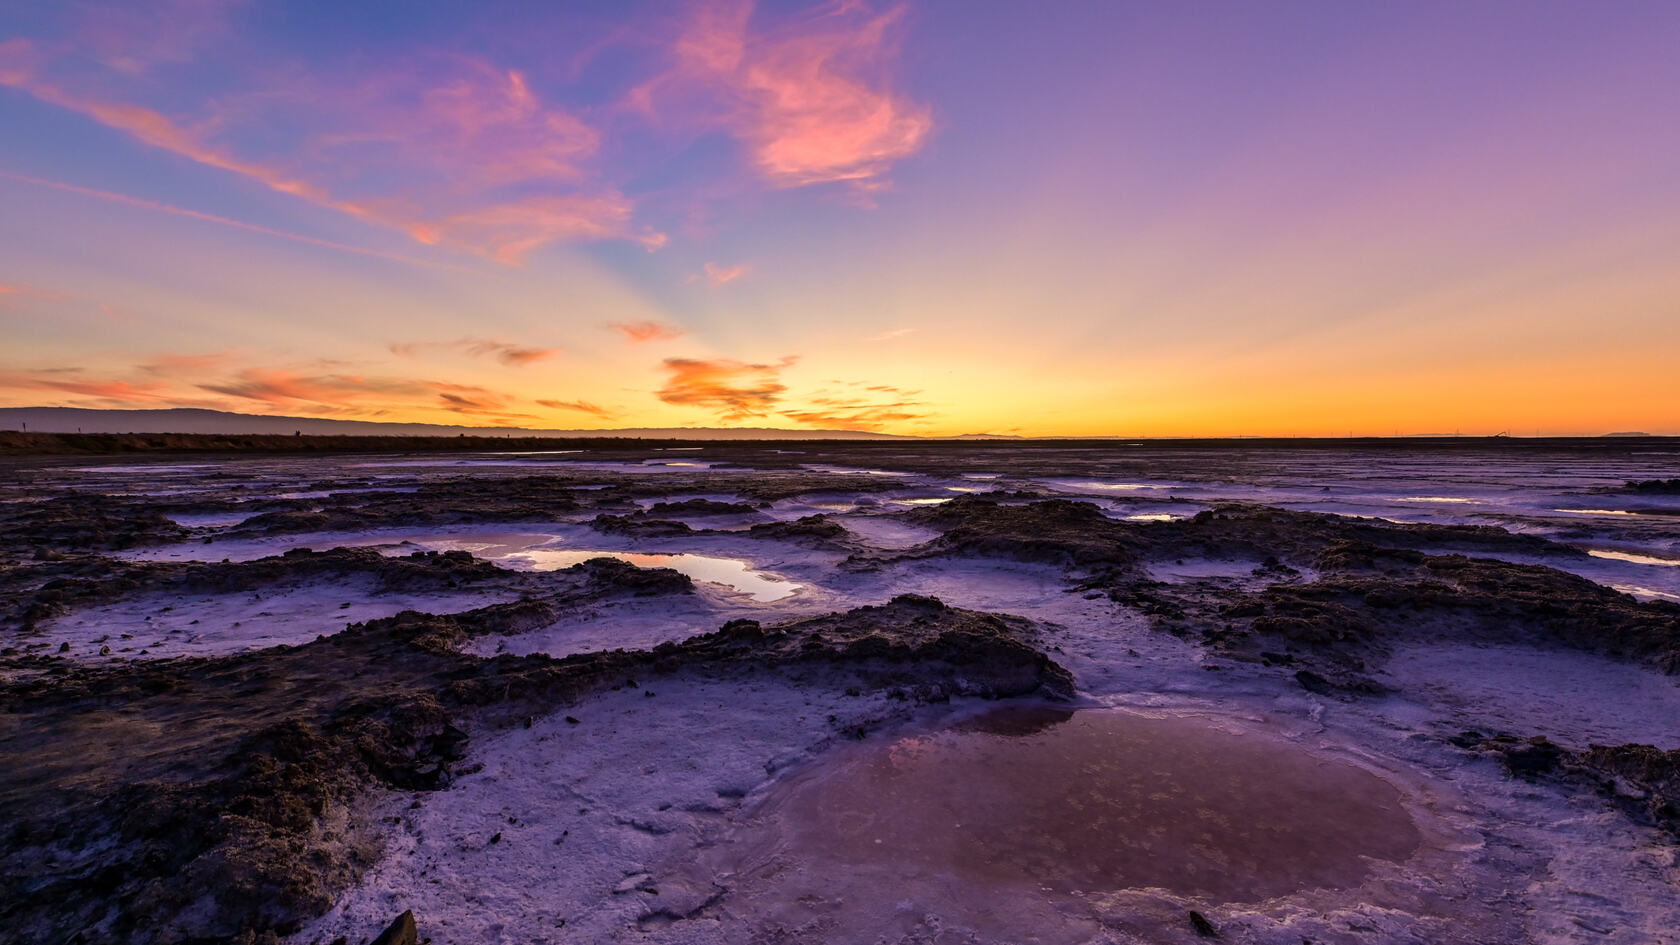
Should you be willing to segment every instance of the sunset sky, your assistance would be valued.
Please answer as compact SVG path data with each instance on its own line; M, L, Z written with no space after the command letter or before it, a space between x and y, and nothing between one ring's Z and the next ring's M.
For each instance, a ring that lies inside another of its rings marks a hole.
M1680 432L1680 2L907 2L379 2L220 0L0 4L0 406L207 407L251 413L533 427L752 426L861 429L920 434L1134 435Z

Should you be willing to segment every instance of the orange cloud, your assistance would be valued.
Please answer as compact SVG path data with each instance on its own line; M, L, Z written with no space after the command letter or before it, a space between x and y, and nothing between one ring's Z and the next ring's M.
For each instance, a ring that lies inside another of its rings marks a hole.
M720 0L702 7L672 47L677 63L672 72L637 89L631 101L651 110L659 97L692 93L696 87L721 90L728 100L722 116L733 132L750 145L755 165L775 185L789 187L846 180L862 197L884 186L883 177L894 163L920 150L933 127L930 110L891 91L885 83L886 66L896 53L896 36L903 17L902 6L874 16L861 4L834 5L807 19L767 33L749 33L750 1Z
M491 339L478 339L469 337L450 342L423 342L391 344L388 349L393 353L406 357L418 357L421 352L429 350L455 350L477 357L492 357L504 364L511 366L522 366L550 358L560 353L563 349L526 347Z
M824 429L839 429L863 431L878 431L888 424L921 419L925 414L901 409L896 405L873 405L850 408L832 409L786 410L780 411L781 415L807 426Z
M884 341L894 339L915 332L917 329L910 327L887 331L880 334L869 337L863 340L873 342Z
M201 374L213 371L227 364L231 356L225 352L206 354L168 354L158 355L137 366L138 371L151 375L176 376L184 374Z
M651 321L643 321L631 323L612 323L606 327L618 332L634 343L670 340L684 335L683 330Z
M300 410L362 416L378 416L438 411L482 417L502 422L535 419L532 415L511 410L516 400L509 395L478 386L400 377L373 377L345 374L307 374L284 368L246 368L222 382L196 384L200 390L260 403L270 410Z
M78 368L0 372L0 388L72 394L112 401L131 402L152 402L159 400L165 386L161 383L138 383L117 379L96 379L84 377Z
M441 385L437 395L442 409L459 414L491 418L504 422L537 419L529 414L510 411L512 397L480 388L461 385Z
M803 424L815 427L873 431L895 423L920 420L926 416L923 402L914 399L922 392L891 385L837 380L831 382L849 390L820 390L805 398L801 408L779 410L782 415ZM887 401L876 400L872 395L886 395L894 399Z
M787 357L775 364L750 364L730 359L703 360L678 358L668 358L662 363L669 376L664 386L655 394L659 399L673 405L702 407L714 410L721 419L734 420L766 414L788 390L780 380L780 373L796 361L796 357Z
M604 408L587 401L564 401L545 399L540 399L536 401L539 405L553 409L575 411L584 413L604 418L609 418L614 415Z

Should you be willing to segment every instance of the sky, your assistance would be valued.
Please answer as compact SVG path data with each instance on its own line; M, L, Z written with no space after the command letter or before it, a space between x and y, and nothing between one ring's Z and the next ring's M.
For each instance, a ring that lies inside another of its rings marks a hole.
M1680 432L1680 5L1672 2L1404 2L904 2L321 0L24 0L0 5L0 406L204 407L258 414L569 429L748 426L932 435L1153 436Z

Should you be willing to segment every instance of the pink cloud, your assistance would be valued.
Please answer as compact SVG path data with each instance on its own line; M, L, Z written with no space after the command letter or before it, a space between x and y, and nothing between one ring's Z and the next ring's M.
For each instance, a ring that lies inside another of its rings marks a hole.
M662 365L669 374L666 383L656 394L659 399L673 405L701 407L714 410L721 419L732 420L764 415L781 399L788 387L780 381L781 372L798 360L788 356L775 364L751 364L729 359L704 360L677 358L666 359Z
M642 343L675 339L683 335L683 330L652 321L643 321L631 323L612 323L606 327L621 334L634 343Z
M707 282L714 286L721 286L735 281L745 276L749 271L750 267L745 264L740 264L728 266L713 262L706 262L703 267L704 276Z
M615 189L594 183L585 163L599 148L599 134L574 114L543 104L522 73L468 58L450 57L382 75L290 80L292 84L222 97L201 107L196 119L181 119L142 105L77 92L42 77L40 51L24 40L0 43L0 85L10 86L187 159L248 178L270 189L403 233L421 242L456 246L513 265L535 248L562 241L628 239L653 249L664 244L664 235L631 225L632 203ZM253 158L239 142L267 140L268 158Z
M539 197L479 208L440 219L414 222L405 227L412 237L426 244L449 243L475 249L503 263L518 264L532 249L555 242L620 238L635 240L651 250L664 245L664 237L658 233L630 234L629 224L632 209L629 201L614 191L597 194Z
M753 5L745 0L719 0L703 5L671 48L676 64L671 72L637 88L631 102L653 112L663 98L722 93L726 101L717 117L750 146L756 168L776 186L793 187L844 180L863 198L885 186L884 176L894 163L919 151L932 129L931 111L890 90L886 81L904 11L903 6L875 15L861 4L834 4L803 20L756 34L748 27Z

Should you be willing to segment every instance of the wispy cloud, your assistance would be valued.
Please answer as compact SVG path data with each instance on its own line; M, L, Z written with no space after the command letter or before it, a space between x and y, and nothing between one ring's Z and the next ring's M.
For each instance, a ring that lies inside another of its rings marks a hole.
M892 385L845 381L835 381L843 390L823 389L801 399L798 407L783 407L779 413L799 423L814 427L874 431L883 429L889 425L921 420L927 415L924 403L917 399L923 392Z
M119 73L138 78L158 67L189 62L206 47L224 40L230 32L233 13L245 0L154 0L148 3L118 2L87 2L75 4L76 38L100 62Z
M479 386L405 377L351 375L340 373L310 373L289 368L255 367L239 370L224 380L197 384L199 390L262 404L266 409L367 416L430 411L469 415L503 423L535 418L513 409L518 402L513 396Z
M546 399L540 399L535 402L540 405L551 409L575 411L607 419L613 416L612 412L600 406L588 401L566 401Z
M394 343L389 346L390 352L405 357L418 357L427 352L436 351L455 351L475 357L491 357L509 366L523 366L550 358L562 352L561 348L542 348L522 346L493 339L484 339L468 337L447 342L426 342Z
M255 412L380 419L429 419L453 422L455 416L495 425L519 424L540 419L527 410L532 404L513 394L476 385L402 376L369 376L331 369L331 361L305 365L234 366L232 353L197 354L173 353L154 356L125 370L92 371L77 367L0 370L0 392L27 392L34 403L87 407L188 406Z
M662 363L668 375L665 385L655 395L668 404L706 408L715 412L721 420L735 420L767 414L781 399L788 388L781 381L781 373L796 361L797 357L786 357L773 364L752 364L730 359L702 359L669 358Z
M199 375L214 372L228 365L232 358L231 354L227 352L192 354L173 353L157 355L138 365L135 369L144 374L171 377L178 377L184 375Z
M891 424L916 420L924 417L923 413L906 409L909 405L886 404L882 405L860 405L850 407L840 406L828 408L816 408L800 410L781 410L780 414L804 425L821 429L839 429L865 431L878 431Z
M872 342L876 342L885 341L905 336L916 331L918 329L911 327L892 330L868 337L864 340Z
M702 273L694 278L702 278L712 286L722 286L740 279L749 273L750 267L745 264L725 265L714 262L708 262L704 264Z
M466 57L448 57L350 76L292 79L288 87L270 83L245 94L230 93L203 105L187 119L137 103L78 91L43 76L40 63L49 56L25 39L0 44L0 82L82 115L150 145L368 222L397 229L422 242L458 246L512 265L538 246L569 240L633 239L653 249L664 243L662 234L633 228L630 202L615 189L594 182L585 165L599 147L599 135L577 115L542 103L522 73ZM264 156L253 156L252 139L266 142Z
M757 32L750 28L753 10L750 0L716 0L699 5L688 26L672 45L673 70L639 87L631 98L650 112L659 110L663 101L721 96L724 102L710 112L749 146L757 169L774 185L788 187L843 181L865 195L886 186L884 178L894 163L922 149L933 126L930 110L893 91L887 83L887 70L895 56L905 8L899 6L877 15L858 2L831 3L800 19Z
M118 193L0 170L0 177L97 199L162 213L189 218L301 243L357 254L417 265L468 271L462 266L332 241L263 226L221 216Z
M0 389L21 390L57 394L67 394L93 398L106 402L130 404L156 402L165 395L167 386L164 382L137 382L124 379L89 377L77 368L22 371L0 371Z
M670 340L681 336L686 332L675 327L652 321L642 321L627 323L612 323L607 326L610 330L616 331L633 343L641 343Z
M64 296L57 293L26 285L0 283L0 302L10 299L15 300L31 299L52 301L63 300Z

